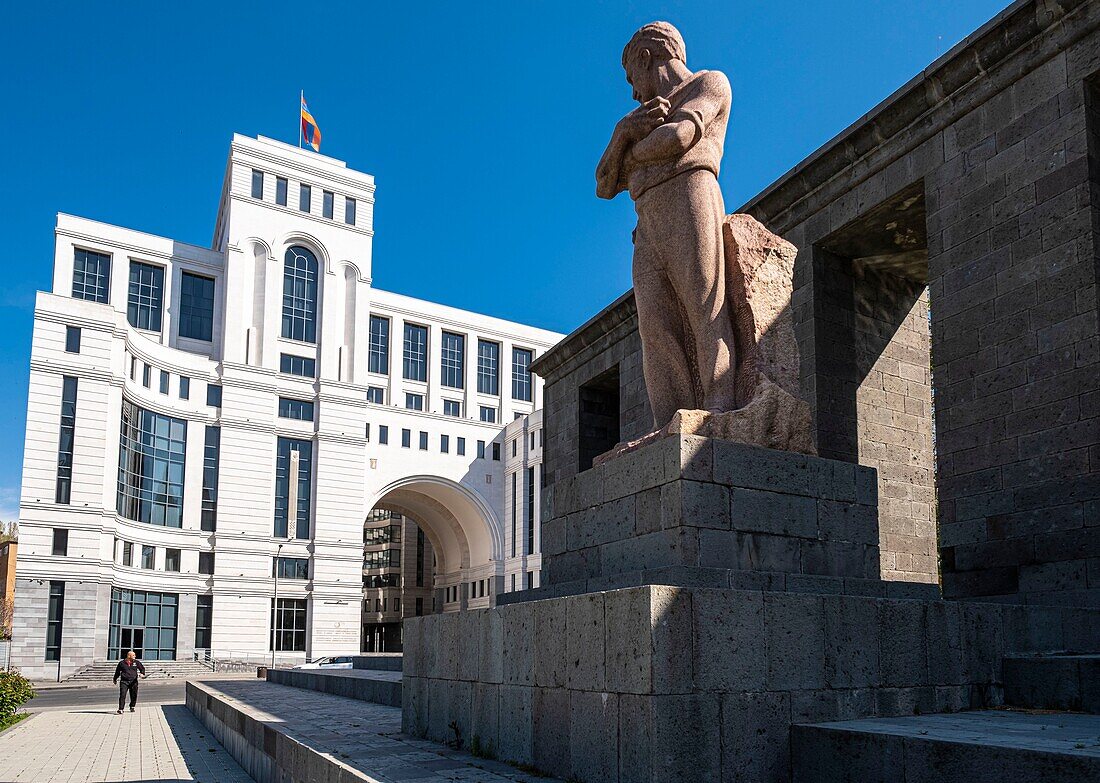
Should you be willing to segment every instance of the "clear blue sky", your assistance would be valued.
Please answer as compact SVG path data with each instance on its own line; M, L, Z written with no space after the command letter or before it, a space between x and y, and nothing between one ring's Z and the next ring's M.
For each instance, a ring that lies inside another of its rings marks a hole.
M633 210L624 194L612 203L595 199L593 171L613 123L632 106L618 61L623 45L637 26L660 18L675 23L687 39L689 67L723 69L735 92L721 181L728 209L741 205L999 11L1005 0L733 0L677 2L566 0L552 2L284 3L15 3L8 6L0 39L0 71L8 113L0 204L7 249L0 299L0 407L0 520L17 516L34 295L50 285L54 216L61 211L204 245L209 243L231 134L265 135L297 143L297 93L302 88L323 133L323 151L377 177L373 280L379 288L568 332L629 287Z

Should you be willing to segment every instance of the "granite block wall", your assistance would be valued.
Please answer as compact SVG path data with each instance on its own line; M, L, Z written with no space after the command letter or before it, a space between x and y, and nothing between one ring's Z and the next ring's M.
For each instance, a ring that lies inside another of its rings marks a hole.
M544 582L547 587L674 567L784 573L875 580L879 571L875 471L853 464L692 436L668 437L596 468L557 482L547 489L543 530Z
M794 723L952 711L1003 704L1002 660L1007 653L1049 651L1100 644L1100 610L1063 607L1032 607L783 592L646 586L407 620L402 728L408 733L441 741L454 739L451 723L497 758L534 766L554 776L593 783L653 781L751 780L766 783L789 780L789 727Z

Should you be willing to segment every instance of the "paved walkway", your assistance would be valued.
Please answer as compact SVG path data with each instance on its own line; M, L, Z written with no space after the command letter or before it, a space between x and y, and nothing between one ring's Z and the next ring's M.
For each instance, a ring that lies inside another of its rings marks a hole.
M529 775L507 764L473 756L433 742L401 735L401 709L262 681L238 682L202 682L201 686L258 720L267 721L279 730L285 730L297 738L382 783L445 783L459 781L470 783L556 783L553 778Z
M183 705L144 706L139 704L136 712L117 716L113 709L102 709L34 714L0 736L0 782L13 783L253 783L251 779Z

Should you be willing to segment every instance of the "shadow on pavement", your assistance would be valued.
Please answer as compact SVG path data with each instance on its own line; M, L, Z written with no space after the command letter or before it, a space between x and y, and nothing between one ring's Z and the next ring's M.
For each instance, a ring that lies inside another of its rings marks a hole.
M160 707L193 780L185 783L228 783L232 781L252 781L223 747L202 725L185 705L160 705ZM154 783L176 783L173 781L157 781Z

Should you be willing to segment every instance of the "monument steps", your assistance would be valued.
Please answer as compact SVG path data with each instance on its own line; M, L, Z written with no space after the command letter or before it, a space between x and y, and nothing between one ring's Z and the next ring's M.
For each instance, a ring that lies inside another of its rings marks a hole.
M1000 783L1011 780L1045 783L1100 780L1100 717L1077 713L993 710L935 715L867 719L809 725L792 725L792 783L915 783L933 780L942 783Z
M1073 711L1100 714L1100 654L1082 654L1065 653L1048 655L1011 655L1004 658L1003 673L1006 704L1015 707L1035 709Z

